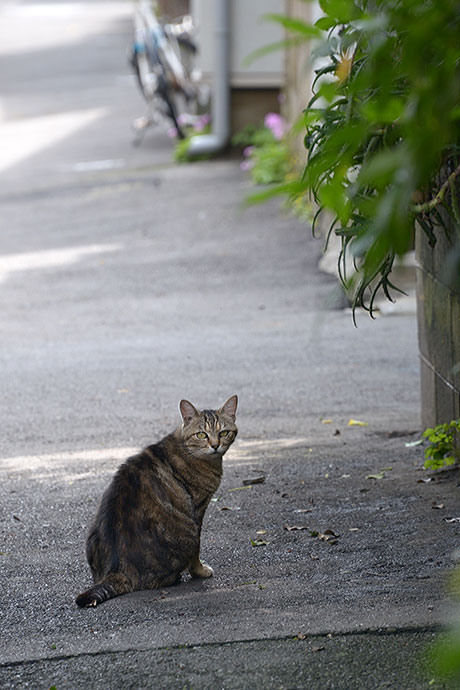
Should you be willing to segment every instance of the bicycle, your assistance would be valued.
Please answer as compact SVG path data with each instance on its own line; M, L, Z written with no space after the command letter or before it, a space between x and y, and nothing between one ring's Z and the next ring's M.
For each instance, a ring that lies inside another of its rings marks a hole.
M134 121L135 143L139 143L148 127L159 122L165 117L171 121L179 138L185 138L184 126L193 125L198 97L198 76L193 67L194 57L198 49L193 39L194 28L191 17L187 16L174 22L162 24L158 18L150 0L138 0L135 6L134 23L135 33L131 59L131 64L135 72L140 89L148 104L145 114Z

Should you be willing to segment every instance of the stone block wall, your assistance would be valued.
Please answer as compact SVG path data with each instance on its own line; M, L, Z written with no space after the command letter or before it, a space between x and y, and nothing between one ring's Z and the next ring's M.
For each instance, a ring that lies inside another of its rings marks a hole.
M434 248L430 247L424 233L419 229L416 240L417 264L417 310L420 360L421 364L422 422L423 428L460 418L460 290L452 286L452 276L449 270L448 256L456 239L448 240L443 232L439 231L437 235L438 239ZM457 238L456 229L452 228L452 238Z

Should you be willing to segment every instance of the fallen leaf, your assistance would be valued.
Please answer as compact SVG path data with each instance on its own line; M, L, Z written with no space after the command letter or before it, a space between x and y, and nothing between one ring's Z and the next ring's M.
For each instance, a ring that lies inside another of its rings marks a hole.
M340 435L341 433L339 429L336 429L333 435L336 436Z
M355 532L360 530L360 528L354 527L350 528L349 529L350 532Z
M13 519L17 521L21 521L21 520L18 516L14 515L13 514Z
M410 447L414 447L422 444L423 443L423 439L421 439L411 442L407 442L405 443L405 447L410 448Z
M460 517L457 517L453 518L444 518L443 521L445 521L447 523L456 523L460 522Z
M337 539L331 537L331 536L323 534L318 535L318 537L321 541L329 543L330 545L334 545L337 543Z
M243 485L248 486L250 486L254 484L261 484L265 482L265 476L261 476L256 478L243 480Z
M351 418L348 422L347 426L368 426L368 423L363 421L358 420Z
M332 530L330 529L326 529L324 533L325 536L330 536L338 538L340 535L336 533Z
M251 545L254 547L256 547L268 545L269 542L261 539L252 540L251 538Z
M321 422L323 424L331 424L333 420L331 419L322 419Z
M433 481L433 478L429 477L431 478L422 478L418 480L417 479L417 483L427 483Z
M322 651L326 648L323 646L315 646L311 648L312 653L313 652L317 652Z
M322 533L315 530L309 532L311 537L316 537L322 541L327 542L333 545L337 543L337 540L340 535L333 532L333 530L327 529Z
M230 489L227 491L231 492L243 490L250 489L252 488L252 485L246 485L248 486L237 487Z
M385 472L383 471L380 472L375 474L371 474L366 476L366 479L374 479L379 480L384 478L385 476Z
M307 637L308 636L304 634L300 632L299 632L296 637L296 639L301 640L305 640Z
M349 474L344 474L339 478L350 478L351 475Z
M443 503L438 503L435 501L433 501L432 504L432 508L435 509L444 509L444 507L445 507Z
M258 535L262 535L267 533L267 530L261 529L263 530L259 530L255 533Z
M223 507L218 507L218 510L223 511L237 511L241 509L240 507L236 507L222 506Z
M388 467L381 468L382 473L383 472L388 471L392 471L394 467L390 466Z
M312 511L312 509L295 509L294 512L297 513L311 513Z
M290 526L286 524L285 526L284 524L284 529L288 531L298 531L305 530L309 529L308 526L301 526L293 525L295 526Z

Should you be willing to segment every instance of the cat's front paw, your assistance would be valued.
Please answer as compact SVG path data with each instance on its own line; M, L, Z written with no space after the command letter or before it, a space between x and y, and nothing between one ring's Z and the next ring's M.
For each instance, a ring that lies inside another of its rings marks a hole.
M208 578L213 576L214 572L212 568L208 565L203 563L199 563L189 570L192 576L193 577L204 578Z

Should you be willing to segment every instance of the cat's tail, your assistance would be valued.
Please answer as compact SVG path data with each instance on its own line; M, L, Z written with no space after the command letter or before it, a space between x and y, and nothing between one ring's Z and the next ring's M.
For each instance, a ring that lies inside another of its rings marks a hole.
M94 607L110 599L129 592L133 591L131 584L126 576L121 573L111 573L101 582L96 584L92 587L76 597L76 604L80 607Z

